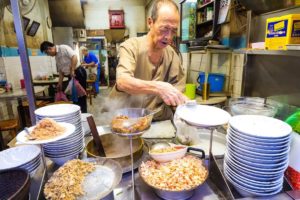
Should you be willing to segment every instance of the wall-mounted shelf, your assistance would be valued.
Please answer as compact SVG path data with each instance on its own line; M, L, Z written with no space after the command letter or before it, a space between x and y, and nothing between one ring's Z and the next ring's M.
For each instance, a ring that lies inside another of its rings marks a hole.
M234 53L248 54L251 55L268 55L273 56L271 55L283 56L287 56L300 57L300 51L294 50L235 50Z
M198 26L212 24L213 22L213 20L209 20L202 22L196 25Z
M214 1L215 0L211 0L211 1L198 7L197 10L197 11L201 10L206 7L210 5L213 5Z

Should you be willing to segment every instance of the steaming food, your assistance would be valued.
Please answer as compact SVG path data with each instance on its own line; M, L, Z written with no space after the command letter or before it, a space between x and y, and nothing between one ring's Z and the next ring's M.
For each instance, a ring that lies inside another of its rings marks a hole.
M78 197L85 194L82 187L82 183L85 177L89 174L95 170L95 164L86 162L76 159L69 161L56 171L53 175L48 181L45 186L44 192L46 199L55 200L63 199L66 200L74 200Z
M166 153L175 152L186 147L181 146L173 146L171 147L167 147L158 149L154 149L149 152L153 153Z
M135 118L129 118L128 116L124 115L118 115L120 116L116 116L112 121L112 130L119 133L131 133L140 132L146 130L150 125L149 119L147 117Z
M53 119L47 118L45 118L41 120L32 131L32 132L25 136L30 140L44 140L51 139L63 134L65 132L65 128L60 125L55 121Z
M206 178L208 173L206 169L203 165L201 160L191 155L188 155L180 159L176 159L166 163L160 163L153 160L142 163L140 169L140 173L145 182L154 187L159 189L171 191L176 191L189 190L194 188L198 186L204 182Z

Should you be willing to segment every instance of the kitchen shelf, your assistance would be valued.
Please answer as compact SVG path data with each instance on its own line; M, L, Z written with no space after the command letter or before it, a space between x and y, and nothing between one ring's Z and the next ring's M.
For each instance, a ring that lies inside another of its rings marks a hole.
M283 56L287 56L300 57L300 51L296 50L234 50L234 53L239 53L253 55L270 55L270 56L274 55Z
M212 18L211 20L209 20L202 22L196 25L198 26L212 24L213 22Z
M212 4L213 4L214 0L213 0L208 3L204 4L197 8L197 11L199 11L208 6Z

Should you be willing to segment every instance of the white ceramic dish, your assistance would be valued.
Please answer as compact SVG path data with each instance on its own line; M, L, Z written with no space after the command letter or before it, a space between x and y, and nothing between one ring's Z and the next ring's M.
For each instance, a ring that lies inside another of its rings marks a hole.
M176 110L176 114L183 120L192 125L204 127L213 127L223 125L228 123L230 117L231 117L229 113L219 108L213 106L201 105L195 105L191 106L187 105L180 105L182 106L178 106Z
M236 159L237 158L230 155L232 154L226 154L226 159L231 162L233 162L246 168L252 170L263 172L275 172L285 170L288 163L288 159L287 159L283 162L279 164L271 166L270 165L267 167L263 166L265 167L257 166L257 165L250 162L244 161L240 161Z
M270 192L263 192L255 190L252 190L248 188L244 187L232 180L232 178L225 173L226 180L227 178L231 184L232 183L239 193L244 197L250 197L265 196L269 196L274 195L278 193L282 190L282 186L280 186L274 190Z
M243 154L236 154L229 150L227 150L227 156L232 158L236 160L236 162L242 162L246 164L250 165L257 168L267 169L271 169L282 166L284 162L285 165L287 161L288 162L289 159L288 158L284 158L280 160L272 160L272 161L268 163L269 162L263 162L266 160L262 159L249 159L247 155Z
M231 118L229 121L230 126L231 126L239 132L252 136L254 136L264 138L278 138L285 137L291 134L292 130L291 126L284 122L280 120L269 117L256 115L239 115Z
M234 168L239 171L243 171L245 173L252 174L256 174L258 176L268 178L272 178L277 177L283 175L283 174L285 170L288 166L286 164L284 168L280 170L272 171L273 170L267 171L255 170L248 168L250 167L245 167L240 164L241 163L236 163L230 160L225 156L225 158L224 163L225 161L227 165Z
M283 183L283 176L274 181L266 179L263 181L257 181L250 178L245 177L244 174L238 173L233 170L224 163L224 171L233 176L231 176L231 177L236 180L245 184L249 184L251 186L258 187L262 189L269 189L274 190L274 187L278 187L278 185L282 185ZM258 188L253 188L256 189Z
M243 138L241 139L252 140L255 142L260 143L265 143L270 144L274 143L276 144L280 143L280 144L284 143L289 142L291 136L290 135L290 134L285 137L276 138L272 138L270 141L270 138L265 138L257 136L251 136L244 133L240 132L232 127L230 126L228 130L229 131L233 133L238 137Z
M16 138L18 142L25 144L43 144L53 142L67 137L72 134L75 130L75 126L71 124L62 122L58 122L58 124L66 128L65 132L62 134L56 137L50 139L42 140L28 140L26 136L28 133L24 130L18 134ZM28 128L29 132L31 132L35 127L35 126Z
M39 116L48 117L54 117L65 116L72 115L72 114L77 112L80 111L80 107L76 105L72 104L59 104L55 105L51 105L39 108L35 110L35 114Z
M231 144L249 151L251 151L255 154L256 153L266 153L272 155L276 155L280 154L285 153L290 150L288 145L284 145L280 148L273 150L275 149L269 149L268 146L265 146L265 148L260 148L259 146L247 145L250 143L245 143L227 135L227 141L231 142Z
M272 141L260 142L255 139L250 139L242 136L229 129L228 128L227 135L228 137L241 143L242 144L246 144L250 147L262 149L277 150L279 150L288 146L289 146L289 138L288 138L284 141L278 141L280 142Z
M288 157L289 147L283 151L279 153L274 153L265 151L257 152L252 148L248 148L247 146L238 146L235 144L234 144L229 140L227 140L227 144L228 148L235 149L237 151L243 152L244 153L253 157L264 158L271 158L269 157L275 158Z
M271 177L262 177L255 175L257 174L252 174L241 172L243 171L235 170L237 169L233 167L226 164L227 166L228 167L233 171L240 174L240 175L253 181L264 182L268 181L269 182L275 181L275 182L279 180L281 178L283 178L283 175L279 175Z
M18 167L25 164L30 162L40 155L41 151L39 147L34 145L22 145L24 146L19 146L11 148L8 149L0 152L0 171Z
M172 160L182 158L186 154L188 146L178 145L172 145L171 143L171 146L180 148L175 151L163 153L152 153L150 149L149 155L155 160L162 163L164 162L168 162Z

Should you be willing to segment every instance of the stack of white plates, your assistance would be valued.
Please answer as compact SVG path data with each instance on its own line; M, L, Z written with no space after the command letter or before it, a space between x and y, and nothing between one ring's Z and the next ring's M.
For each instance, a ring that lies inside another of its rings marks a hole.
M273 195L281 191L283 182L284 172L288 165L288 155L290 143L290 137L292 130L290 126L284 122L270 117L254 115L241 115L232 117L229 121L229 127L227 133L227 152L225 153L224 168L225 175L229 182L232 183L239 193L244 196L266 196Z
M40 165L41 161L41 151L39 147L34 145L22 145L24 146L19 146L11 148L8 149L0 152L0 171L2 171L12 169L19 168L27 170L30 174L30 175L34 175L34 174L36 170Z
M84 148L84 138L81 120L81 116L80 107L76 105L70 104L60 104L56 105L47 106L40 108L35 111L37 122L44 118L51 118L58 122L66 122L75 125L75 131L69 136L63 139L54 142L48 143L43 145L45 155L55 162L56 164L61 165L67 161L76 158L80 152L82 152Z

